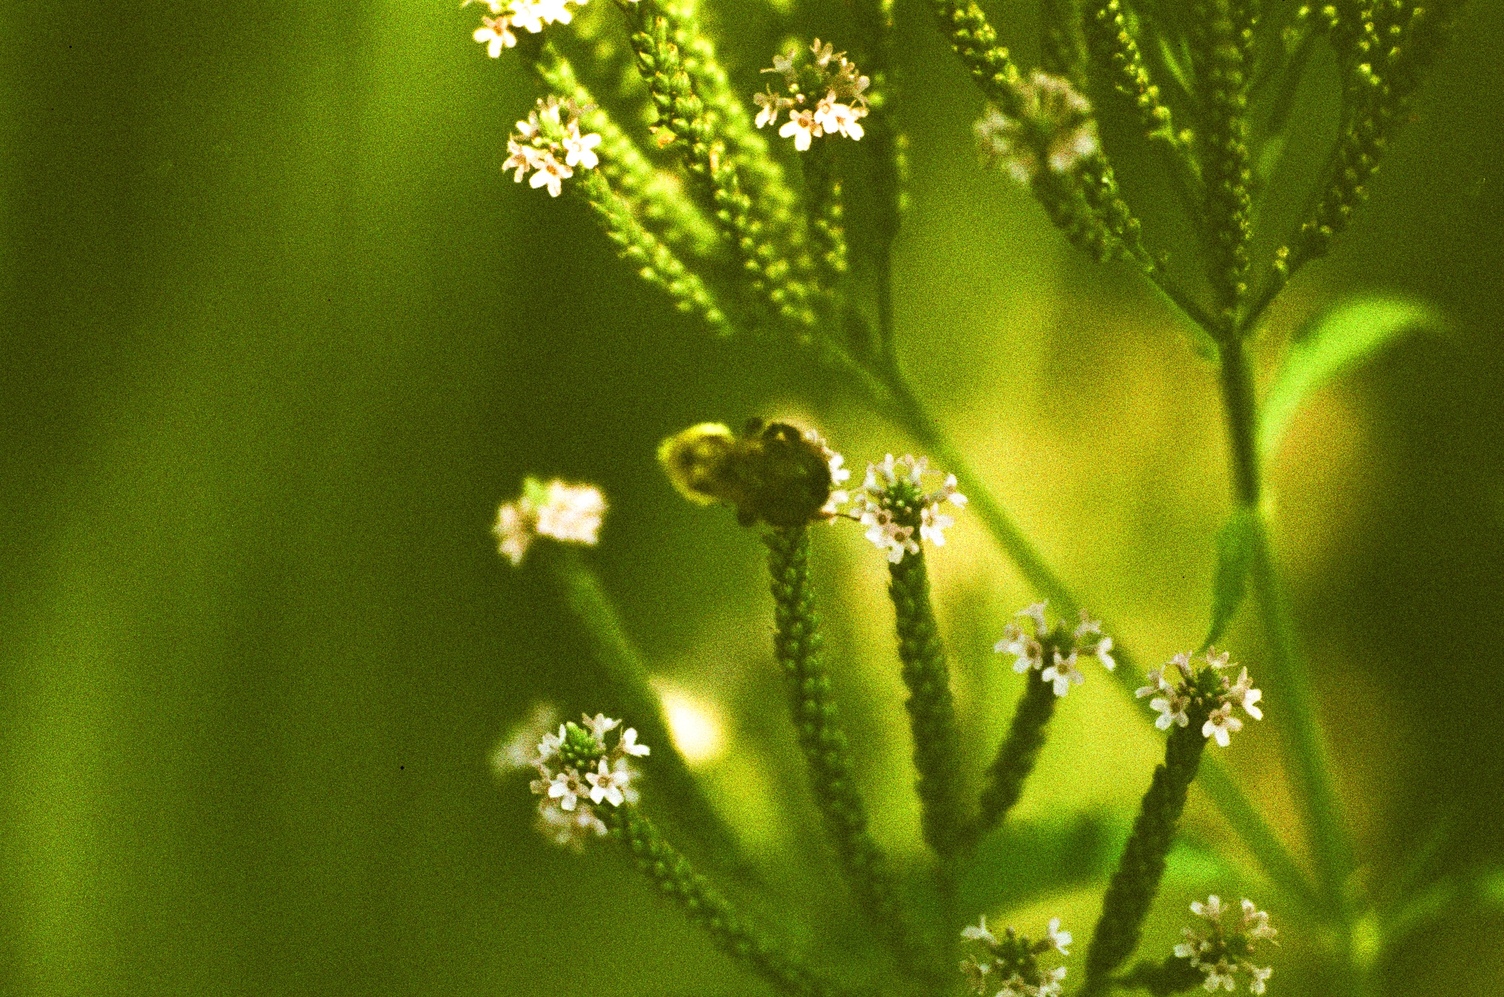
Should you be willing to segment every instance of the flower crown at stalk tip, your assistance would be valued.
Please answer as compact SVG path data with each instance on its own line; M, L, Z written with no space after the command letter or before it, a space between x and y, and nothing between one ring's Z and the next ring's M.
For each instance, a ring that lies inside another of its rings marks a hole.
M531 170L530 186L535 189L546 186L551 196L560 196L563 180L572 178L575 168L591 169L598 165L599 159L594 149L602 141L598 133L580 133L579 116L584 110L571 101L562 103L552 96L538 101L526 120L516 122L516 130L508 139L508 157L501 169L514 171L514 181L520 183Z
M1151 670L1146 678L1149 684L1135 691L1138 698L1152 697L1149 706L1160 713L1155 726L1166 731L1172 724L1184 727L1189 723L1188 711L1198 701L1211 711L1202 727L1202 736L1215 739L1219 746L1228 747L1230 734L1241 730L1244 722L1232 713L1234 705L1256 721L1264 717L1258 704L1262 698L1262 692L1253 686L1246 667L1241 669L1235 682L1226 674L1232 669L1228 654L1209 649L1203 658L1205 664L1197 665L1193 655L1184 653L1176 655L1164 668Z
M829 447L819 433L779 422L768 423L752 418L739 435L720 423L702 423L672 435L659 446L658 459L673 486L681 495L698 504L722 503L736 507L738 522L748 526L759 522L784 529L833 518L847 499L846 491L835 488L851 476L842 456Z
M1014 671L1021 674L1039 670L1041 680L1052 685L1056 697L1064 697L1072 686L1084 683L1084 675L1076 665L1081 654L1095 656L1108 672L1116 669L1116 662L1111 653L1114 646L1113 638L1101 634L1101 623L1082 610L1080 623L1068 634L1063 623L1050 627L1045 612L1048 602L1039 602L1028 607L1015 615L1033 621L1033 634L1028 633L1019 623L1009 623L1003 638L994 647L995 652L1014 654ZM1048 647L1052 661L1046 664L1045 653Z
M524 479L522 495L517 499L500 505L492 531L497 539L499 553L507 557L514 566L520 565L535 537L544 536L559 541L593 546L597 544L607 504L600 490L590 485L575 485L556 479L544 484L534 477Z
M599 715L583 715L581 723L568 722L560 725L557 732L543 733L531 763L539 776L530 783L531 792L540 797L538 830L557 844L579 851L592 836L604 836L608 830L597 809L604 806L616 807L638 801L638 792L632 783L638 774L629 759L650 755L649 746L638 743L635 728L620 729L623 721ZM609 747L607 734L618 731Z
M1100 150L1090 102L1063 78L1035 69L1027 82L1020 84L1021 102L1020 118L1009 117L990 104L973 128L979 149L987 164L1003 167L1021 184L1029 185L1039 175L1041 156L1053 173L1068 174Z
M843 53L836 53L828 42L823 45L817 37L809 49L812 58L805 58L802 50L796 50L787 55L775 55L772 67L761 72L783 76L787 93L777 93L770 82L767 90L752 97L760 109L754 121L758 129L775 123L780 113L788 110L788 118L779 130L780 137L793 137L796 150L803 152L810 148L813 139L836 133L858 141L865 133L860 121L869 112L865 92L870 82Z
M907 554L919 554L921 540L941 547L945 542L944 530L954 525L954 518L940 510L946 503L961 508L967 504L967 497L958 491L956 475L947 473L937 490L924 491L924 478L932 473L927 458L908 455L898 458L889 453L881 463L869 464L863 484L847 499L832 502L828 510L829 515L855 519L867 528L866 538L885 553L890 563L899 564Z
M1040 965L1040 956L1053 952L1068 956L1073 934L1060 930L1060 918L1050 919L1045 938L1035 941L1017 934L1010 926L1000 939L989 930L984 914L977 925L966 927L961 933L963 939L977 943L980 954L970 954L961 964L961 971L966 976L969 990L983 997L1058 997L1067 970L1062 966L1046 969Z
M517 41L515 27L533 34L541 33L547 24L569 24L574 16L570 6L583 7L588 0L471 0L463 0L462 7L478 1L490 9L491 16L482 16L482 25L474 31L472 36L475 41L486 46L488 57L498 58L503 50L515 47Z
M1241 901L1241 917L1231 930L1225 930L1222 923L1231 906L1224 905L1218 896L1210 895L1205 903L1193 902L1189 907L1205 924L1181 929L1185 940L1174 947L1174 957L1189 960L1190 966L1204 974L1204 989L1211 993L1219 989L1235 991L1238 974L1246 974L1249 993L1263 995L1273 968L1256 966L1253 962L1257 942L1274 939L1277 933L1269 924L1269 915L1246 898Z

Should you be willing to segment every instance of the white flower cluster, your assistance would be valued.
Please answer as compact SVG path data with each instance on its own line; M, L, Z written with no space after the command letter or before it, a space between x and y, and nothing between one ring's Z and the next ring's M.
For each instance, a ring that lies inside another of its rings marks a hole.
M1189 726L1189 710L1198 703L1211 706L1201 732L1204 737L1214 738L1219 746L1228 747L1231 734L1241 730L1244 722L1232 713L1235 706L1255 720L1261 720L1264 714L1258 705L1263 693L1253 686L1246 667L1241 669L1235 682L1229 678L1229 655L1210 649L1204 656L1204 665L1196 664L1193 654L1179 653L1163 668L1151 670L1146 677L1149 684L1135 691L1138 698L1152 697L1149 706L1160 714L1156 721L1158 729L1166 730L1173 724L1182 727ZM1166 675L1167 671L1178 680L1173 682Z
M841 515L855 519L867 527L866 538L885 553L891 564L901 563L905 555L920 553L920 540L942 547L945 542L944 530L954 525L954 518L940 510L947 504L963 508L967 503L966 495L959 493L955 474L946 475L939 487L930 493L924 490L924 478L932 473L927 458L908 455L898 458L889 453L881 463L869 464L863 484L852 495L844 491L833 492L825 511L830 515ZM849 474L842 469L842 482Z
M1045 969L1039 964L1039 956L1052 952L1068 956L1073 934L1060 930L1060 918L1051 919L1044 939L1033 941L1008 927L1000 939L988 929L985 914L976 926L969 926L962 930L962 939L978 943L981 954L970 954L961 964L961 971L966 976L969 990L981 997L1058 997L1067 969L1062 966Z
M1020 86L1022 101L1019 118L1009 117L991 104L973 127L979 148L989 164L1001 165L1020 183L1028 185L1039 175L1041 155L1052 172L1063 174L1071 172L1084 160L1098 152L1099 146L1090 103L1064 78L1035 70L1028 81Z
M527 119L516 122L516 130L508 139L508 158L503 164L503 170L514 170L514 181L520 182L532 171L530 186L535 189L546 186L551 196L560 196L563 180L572 178L575 168L591 169L598 165L599 158L594 150L602 138L598 133L581 133L579 126L579 109L570 104L562 104L553 96L539 100ZM561 114L568 110L567 121Z
M1256 966L1252 961L1258 941L1274 939L1277 933L1269 924L1269 915L1246 898L1241 901L1241 919L1231 931L1224 930L1222 921L1228 909L1216 895L1210 895L1205 903L1193 902L1189 909L1206 923L1197 929L1187 927L1181 930L1185 940L1174 947L1175 957L1189 960L1191 966L1205 974L1204 987L1207 992L1235 991L1238 973L1247 974L1249 993L1263 995L1273 968Z
M1041 680L1052 685L1056 697L1065 697L1071 686L1084 683L1084 676L1077 666L1079 656L1083 654L1096 657L1108 671L1116 669L1116 662L1111 653L1114 645L1111 637L1102 635L1100 621L1094 620L1083 610L1080 624L1068 635L1062 625L1052 627L1048 624L1045 613L1047 602L1033 604L1016 615L1033 621L1033 634L1017 623L1008 624L1002 639L994 647L995 652L1015 655L1014 671L1023 674L1032 670L1039 671ZM1050 661L1045 660L1048 649Z
M596 545L607 506L602 493L591 485L572 485L557 479L544 484L536 479L528 478L524 480L523 493L518 499L500 505L492 532L497 537L499 551L515 566L521 563L536 536L546 536L559 541L591 545Z
M810 429L803 434L804 440L817 448L827 461L832 487L829 498L819 512L828 518L834 518L849 500L849 491L839 487L849 480L851 473L849 469L844 468L844 456L831 448L818 430Z
M486 46L488 55L492 58L499 57L503 49L511 48L518 44L514 28L518 28L533 34L541 33L547 23L569 24L574 14L570 6L583 7L588 0L464 0L463 7L473 2L481 2L490 9L491 16L482 16L482 26L473 32L473 40Z
M780 137L793 137L797 151L808 151L813 139L829 134L837 134L859 141L865 133L860 121L868 112L868 103L864 94L870 82L844 54L834 52L833 46L815 39L810 49L813 60L801 60L799 50L785 56L775 56L773 67L761 71L783 76L787 94L775 92L771 83L765 93L754 94L754 100L760 108L754 123L760 128L775 123L781 112L788 111L788 118L779 130ZM812 106L810 94L823 94Z
M637 731L631 727L621 731L608 749L607 735L621 727L622 721L597 714L593 717L584 714L581 725L570 722L559 725L557 733L545 733L536 746L536 755L531 761L539 776L529 784L533 793L539 797L539 830L559 845L579 850L590 837L606 835L608 829L596 810L603 805L614 807L637 802L638 794L632 783L636 773L628 759L649 755L650 747L637 743Z

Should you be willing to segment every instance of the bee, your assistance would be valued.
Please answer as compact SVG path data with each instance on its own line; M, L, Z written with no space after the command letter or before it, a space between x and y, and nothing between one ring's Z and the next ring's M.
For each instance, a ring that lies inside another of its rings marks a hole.
M739 435L720 423L702 423L671 436L661 444L657 455L672 484L684 497L699 504L725 503L736 508L738 522L747 527L759 521L775 527L794 527L820 518L820 511L831 495L832 481L828 459L818 442L811 442L797 427L784 423L768 423L754 417Z

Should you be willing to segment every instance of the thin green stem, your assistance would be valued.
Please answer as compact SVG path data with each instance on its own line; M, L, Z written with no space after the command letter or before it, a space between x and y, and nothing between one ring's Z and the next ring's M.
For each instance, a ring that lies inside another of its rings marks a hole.
M685 828L693 829L708 855L729 857L726 867L748 876L750 867L735 834L704 793L674 742L659 698L652 686L640 653L626 633L619 612L593 569L572 549L560 544L552 546L548 560L566 605L589 638L593 658L602 671L627 723L636 728L653 750L653 786L660 790L665 806Z
M1079 615L1080 603L1065 582L1059 578L974 471L943 428L923 406L896 367L885 378L888 394L881 409L925 448L940 465L957 476L961 489L970 499L969 509L975 512L1031 588L1049 600L1063 619ZM1271 880L1296 902L1311 908L1316 896L1307 878L1286 847L1231 776L1216 759L1207 759L1202 768L1201 787ZM1136 665L1133 655L1119 639L1113 648L1119 667L1112 673L1125 690L1132 693L1143 681L1144 671Z
M1323 898L1331 914L1345 920L1344 886L1351 869L1351 853L1332 783L1309 673L1299 649L1292 615L1270 544L1268 527L1259 513L1261 482L1256 436L1258 415L1251 372L1241 341L1223 347L1220 384L1229 437L1229 456L1236 502L1255 514L1254 548L1251 572L1254 593L1264 619L1269 645L1269 672L1279 693L1288 761L1300 784L1300 796Z

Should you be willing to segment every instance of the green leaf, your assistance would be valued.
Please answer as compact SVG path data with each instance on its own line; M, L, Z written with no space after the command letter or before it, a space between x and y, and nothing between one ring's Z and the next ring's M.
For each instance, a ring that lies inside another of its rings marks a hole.
M1337 376L1368 359L1409 331L1441 326L1438 315L1426 305L1403 299L1380 297L1362 297L1343 302L1316 315L1297 332L1265 401L1259 439L1260 451L1266 457L1273 454L1304 398Z
M1218 557L1214 582L1210 629L1202 648L1204 650L1220 639L1243 599L1256 541L1257 517L1254 511L1240 507L1233 512L1218 533L1216 542Z

